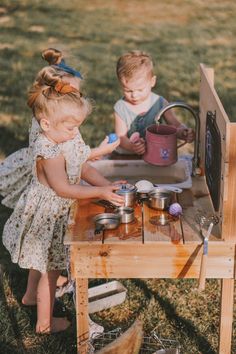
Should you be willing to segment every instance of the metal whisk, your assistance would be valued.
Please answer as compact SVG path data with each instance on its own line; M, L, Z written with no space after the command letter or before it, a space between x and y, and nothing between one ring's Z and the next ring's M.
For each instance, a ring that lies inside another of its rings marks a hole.
M206 267L208 252L208 241L214 225L218 224L219 220L218 216L213 214L211 215L207 215L203 213L200 212L196 214L195 219L197 223L198 223L200 227L200 231L201 235L204 239L203 248L203 252L201 260L200 270L199 279L198 290L201 291L205 289L206 271ZM204 226L208 226L207 232L205 237L203 236L202 229Z

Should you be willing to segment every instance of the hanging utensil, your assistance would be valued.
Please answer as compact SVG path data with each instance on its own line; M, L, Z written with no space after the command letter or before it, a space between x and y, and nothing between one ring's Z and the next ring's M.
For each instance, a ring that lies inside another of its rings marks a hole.
M218 224L219 220L219 218L215 215L207 216L203 214L197 214L195 219L200 226L200 233L204 240L203 243L203 252L201 260L199 277L198 288L199 291L203 291L205 289L206 273L207 262L208 252L208 242L214 225ZM205 237L203 234L202 229L204 225L208 225L208 229Z

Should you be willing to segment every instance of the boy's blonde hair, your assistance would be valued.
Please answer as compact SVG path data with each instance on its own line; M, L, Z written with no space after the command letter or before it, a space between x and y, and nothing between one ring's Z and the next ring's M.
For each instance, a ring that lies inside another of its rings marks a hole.
M38 74L35 82L29 92L27 104L32 110L35 117L39 122L43 117L55 121L63 120L63 112L65 112L67 106L75 110L74 120L79 119L78 112L88 115L92 111L92 106L89 100L83 97L79 90L70 85L70 83L62 80L64 75L60 76L55 68L51 66L49 66L42 69Z
M134 75L142 70L146 70L147 74L151 76L153 76L153 61L151 56L147 53L143 51L134 50L124 54L118 59L116 71L118 79L121 81L125 78L126 79L131 79Z

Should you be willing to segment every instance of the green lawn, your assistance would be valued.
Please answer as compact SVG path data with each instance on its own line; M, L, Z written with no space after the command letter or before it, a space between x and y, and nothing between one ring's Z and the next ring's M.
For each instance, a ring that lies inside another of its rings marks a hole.
M154 57L156 74L158 79L155 91L165 97L170 101L181 100L188 103L198 110L199 90L199 62L215 69L215 85L220 98L231 121L236 121L236 23L236 2L232 0L221 1L217 0L145 0L113 0L70 0L66 1L52 0L0 0L0 159L27 143L27 136L31 113L26 104L27 91L34 79L35 75L45 64L40 55L41 51L49 46L62 50L69 64L81 70L85 78L83 92L95 100L95 109L82 128L82 133L85 141L93 146L102 140L105 135L113 130L113 104L121 96L115 73L116 60L123 52L134 49L147 50ZM200 294L196 292L196 280L142 280L138 279L122 281L128 289L128 299L120 306L96 314L92 318L105 326L106 330L120 326L125 329L131 324L140 312L144 314L144 326L147 335L155 326L161 336L179 339L184 354L217 353L219 319L220 283L216 280L207 281L206 291ZM35 310L22 307L20 303L26 284L27 272L12 264L5 249L1 246L0 251L1 264L0 275L0 353L72 354L76 352L75 317L72 299L68 296L62 298L72 320L72 326L67 332L46 337L34 335L35 317ZM0 226L1 230L11 210L0 206ZM236 353L236 341L233 341L232 353ZM91 284L98 284L95 279ZM234 320L234 336L236 330Z

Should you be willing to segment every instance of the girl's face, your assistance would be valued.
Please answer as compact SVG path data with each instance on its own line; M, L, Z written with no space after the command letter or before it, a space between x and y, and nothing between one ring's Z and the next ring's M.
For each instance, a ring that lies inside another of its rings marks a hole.
M77 116L75 120L74 116L75 118L75 112L69 112L72 110L68 109L67 108L66 114L62 116L64 117L58 121L60 122L55 122L54 120L42 119L40 122L41 127L46 137L50 140L58 144L61 143L74 139L78 133L80 125L82 124L86 117L86 114L80 111L79 111ZM62 114L64 113L63 111Z
M140 104L146 100L149 96L153 87L155 86L156 80L156 76L153 76L139 72L133 78L126 80L125 78L121 80L121 84L124 95L125 100L131 104L136 105Z

